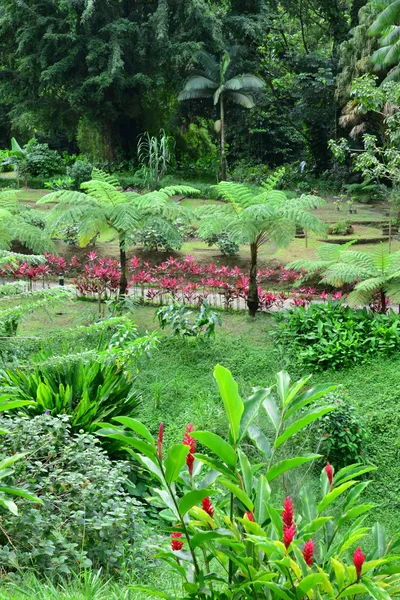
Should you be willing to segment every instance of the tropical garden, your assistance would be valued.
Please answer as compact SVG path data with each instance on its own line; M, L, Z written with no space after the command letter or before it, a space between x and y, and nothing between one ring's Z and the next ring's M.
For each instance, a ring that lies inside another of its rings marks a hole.
M400 5L398 0L150 0L81 0L0 2L0 599L97 600L163 598L167 600L389 600L400 596L399 460L400 326Z

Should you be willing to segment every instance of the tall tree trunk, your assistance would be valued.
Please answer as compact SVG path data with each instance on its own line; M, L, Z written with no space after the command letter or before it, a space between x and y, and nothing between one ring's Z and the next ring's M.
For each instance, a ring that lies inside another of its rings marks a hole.
M125 295L127 290L127 283L128 285L126 274L126 260L125 241L124 237L120 236L119 241L120 259L121 271L119 291L120 296Z
M259 306L259 302L257 280L257 251L258 251L256 243L251 243L250 246L251 255L251 259L249 279L249 289L248 293L247 304L250 316L254 318Z
M381 289L380 291L380 295L381 311L380 309L381 314L386 314L386 298L384 290Z
M221 94L220 99L220 122L221 126L220 133L221 139L220 137L221 153L221 180L226 182L227 174L227 167L225 147L225 126L224 109L224 105L223 94Z

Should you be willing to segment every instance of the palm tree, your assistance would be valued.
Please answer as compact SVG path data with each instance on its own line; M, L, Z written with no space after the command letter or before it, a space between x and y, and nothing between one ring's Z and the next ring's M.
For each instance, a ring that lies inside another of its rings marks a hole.
M177 220L190 222L190 211L170 198L176 194L193 195L200 193L196 189L186 186L171 186L142 195L132 192L122 193L119 182L116 178L97 169L93 169L92 180L81 184L82 192L66 190L56 191L43 197L37 204L57 203L48 215L47 226L50 231L54 232L67 225L78 225L78 237L80 245L84 248L97 234L113 229L118 235L121 269L120 294L125 296L127 288L126 263L126 249L133 244L132 239L134 232L147 226L149 222L167 239L175 240L179 234L177 227Z
M24 217L24 212L26 212L26 207L19 201L15 191L9 190L0 193L0 250L9 251L14 240L17 240L38 254L45 252L51 252L55 250L55 246L47 232L28 222Z
M381 35L379 42L380 48L374 52L371 57L371 61L377 69L391 69L385 80L394 80L398 81L400 78L400 70L399 66L400 58L400 4L398 0L373 0L373 6L381 11L369 29L369 34L374 36Z
M247 303L250 316L255 316L259 306L259 301L257 281L257 269L258 251L261 246L267 242L271 242L281 247L288 245L295 235L297 225L309 230L325 234L328 227L314 215L308 212L308 209L323 205L324 201L320 198L315 196L302 196L296 199L288 199L284 192L274 189L278 180L284 174L282 169L268 179L259 190L255 192L244 185L231 182L220 182L216 189L226 203L218 205L214 204L199 208L197 212L200 218L200 222L198 232L200 236L206 238L213 234L227 233L228 237L233 241L240 244L248 244L250 249L249 289Z
M325 266L321 265L323 273L321 282L341 288L344 283L352 283L357 282L354 289L348 296L348 301L351 306L355 306L368 304L379 294L381 313L386 312L386 298L390 298L395 303L400 303L400 251L390 254L382 244L369 253L345 250L338 251L335 258ZM296 261L286 266L298 269L305 268L310 268L310 261Z
M225 123L225 100L229 100L248 109L255 107L254 93L263 88L265 84L261 78L255 75L250 74L234 75L230 55L225 51L219 64L212 55L205 51L200 51L196 56L203 69L200 73L191 75L186 81L184 88L178 96L179 101L203 98L212 98L215 107L219 104L220 120L216 122L216 130L220 133L221 147L221 179L226 181Z

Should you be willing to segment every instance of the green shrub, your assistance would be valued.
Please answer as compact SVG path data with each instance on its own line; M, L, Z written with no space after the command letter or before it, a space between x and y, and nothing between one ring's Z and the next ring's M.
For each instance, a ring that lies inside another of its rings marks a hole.
M23 483L27 489L39 496L45 506L34 505L18 501L19 515L3 515L0 536L0 558L3 568L17 568L32 567L43 574L51 572L66 574L92 565L112 572L123 564L139 542L142 532L141 511L137 503L125 490L128 481L129 463L111 461L98 445L98 441L90 434L72 435L68 417L53 418L49 414L33 418L19 417L0 419L1 428L10 432L0 438L1 454L9 455L10 451L27 453L24 461L16 464L12 483L18 485Z
M62 159L58 152L50 149L47 143L42 144L38 143L34 138L28 142L26 147L27 151L26 158L26 167L28 175L32 177L49 178L62 171L63 167Z
M67 177L73 180L73 184L70 184L71 188L79 191L82 183L85 182L90 181L92 178L93 165L89 161L80 159L75 161L75 162L72 166L67 168Z
M75 360L71 361L66 358L54 364L45 360L40 364L35 365L32 369L3 369L0 380L0 388L3 394L14 399L34 401L34 404L22 409L28 415L39 415L47 411L54 416L66 414L71 416L71 426L73 430L93 431L96 427L95 423L107 420L114 417L126 415L131 416L136 412L141 400L134 386L135 378L122 370L115 364L106 364L94 359L85 362L76 355Z
M239 245L236 243L230 240L227 234L215 234L205 239L209 247L216 245L220 250L223 255L228 256L236 256L239 252Z
M149 225L139 230L138 230L131 236L132 244L143 246L145 251L171 251L175 249L178 250L182 247L183 241L178 231L177 232L173 241L166 238L159 230L160 229L156 226Z
M355 363L364 361L367 357L381 353L391 354L400 350L400 316L391 311L389 315L375 313L366 309L356 310L344 305L338 301L334 301L327 304L312 303L308 308L302 307L293 308L273 315L278 324L278 329L274 334L277 341L287 346L292 354L302 364L319 370L323 369L347 367Z
M173 335L185 339L191 338L205 340L215 336L215 327L222 324L221 318L215 311L211 311L209 304L204 299L200 309L195 319L191 318L193 312L177 302L171 304L160 308L155 312L162 330L167 326L171 326L173 331Z
M312 432L314 441L313 447L315 447L318 439L320 444L317 451L324 456L325 461L328 460L337 467L342 467L357 462L364 461L365 457L364 453L366 444L368 437L368 431L365 419L359 412L354 404L350 401L344 391L341 395L337 389L333 394L328 394L325 398L329 403L336 406L335 410L327 414L317 421Z

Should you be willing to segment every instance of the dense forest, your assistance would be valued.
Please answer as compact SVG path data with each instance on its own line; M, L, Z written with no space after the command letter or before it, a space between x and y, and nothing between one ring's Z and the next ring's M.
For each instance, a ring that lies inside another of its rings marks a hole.
M204 70L199 62L198 51L205 51L213 55L217 63L228 53L230 74L251 73L262 79L264 86L257 89L252 110L245 110L227 98L226 143L229 165L265 164L273 166L305 161L308 169L320 174L333 166L328 140L348 135L348 122L340 118L349 100L352 80L374 68L369 58L378 47L379 38L368 30L382 8L364 0L140 0L133 2L126 0L34 0L28 1L0 0L0 145L8 148L12 135L25 142L34 137L57 150L84 154L92 160L128 168L135 159L138 136L145 131L156 135L161 128L174 138L176 164L207 169L218 141L214 126L220 115L208 94L200 88L187 102L178 101L188 76ZM381 80L387 74L387 67L376 71Z

